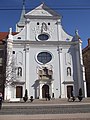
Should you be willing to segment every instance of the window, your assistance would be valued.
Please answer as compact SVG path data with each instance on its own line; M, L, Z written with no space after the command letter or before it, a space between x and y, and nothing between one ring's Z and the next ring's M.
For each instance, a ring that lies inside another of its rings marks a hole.
M15 51L13 51L13 54L15 54Z
M39 36L38 34L38 39L41 40L48 40L49 38L50 37L46 34L40 34Z
M37 55L37 60L42 63L45 64L51 61L52 59L52 55L50 53L46 52L42 52Z
M21 39L21 37L16 38L19 39Z
M37 25L39 25L39 22L37 22Z
M67 76L71 76L71 68L69 67L67 67Z
M4 53L4 51L2 50L0 50L0 58L3 57Z

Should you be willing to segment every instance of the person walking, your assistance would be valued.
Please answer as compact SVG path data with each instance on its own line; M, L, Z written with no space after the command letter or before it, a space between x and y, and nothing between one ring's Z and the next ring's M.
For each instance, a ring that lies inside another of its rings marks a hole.
M73 103L75 100L75 95L73 90L72 92L72 97Z

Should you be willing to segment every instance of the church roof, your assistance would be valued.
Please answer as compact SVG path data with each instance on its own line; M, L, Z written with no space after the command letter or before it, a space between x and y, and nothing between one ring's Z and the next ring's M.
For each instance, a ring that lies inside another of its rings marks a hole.
M0 41L1 41L6 38L7 38L7 37L9 33L7 32L0 32Z
M9 32L0 32L0 41L4 40L4 39L8 38ZM18 32L13 32L12 35L16 35L17 33Z
M47 6L43 3L31 11L26 14L25 15L26 18L30 17L29 18L37 17L35 18L40 17L44 18L42 17L48 17L53 18L51 17L55 18L53 17L57 18L61 18L61 16L56 12Z

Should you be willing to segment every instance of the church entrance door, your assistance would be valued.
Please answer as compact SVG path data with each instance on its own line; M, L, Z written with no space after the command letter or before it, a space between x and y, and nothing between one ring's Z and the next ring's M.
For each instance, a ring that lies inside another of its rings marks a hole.
M68 96L72 97L73 86L67 86L67 98Z
M16 98L22 98L22 88L23 90L22 86L17 86L16 89Z
M43 85L42 90L42 98L45 98L47 96L45 95L49 95L49 86L47 85Z

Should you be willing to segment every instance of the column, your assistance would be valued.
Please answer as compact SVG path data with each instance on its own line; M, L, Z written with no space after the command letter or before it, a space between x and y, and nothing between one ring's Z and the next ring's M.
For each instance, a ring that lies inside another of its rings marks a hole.
M61 32L62 26L61 25L61 21L60 18L57 22L57 35L58 41L61 41L62 40L61 36Z
M82 77L81 81L81 85L83 89L84 96L87 97L87 91L86 86L85 73L85 69L83 63L82 50L82 42L83 41L79 40L79 46L80 56L81 68L81 75L82 75L81 79Z
M59 89L60 93L60 97L59 95L60 99L62 96L63 90L62 92L62 87L63 75L63 61L62 57L63 59L62 52L62 48L58 46L57 52L58 50L58 55L59 67L59 77L60 87L60 91Z
M81 73L81 65L80 61L79 48L78 49L79 46L77 44L76 49L76 61L77 71L78 83L78 91L80 87L81 88L82 88L81 83L81 78L82 80Z
M29 83L29 71L30 73L29 66L29 46L26 46L26 48L25 55L26 53L25 58L25 89L29 90L28 91L28 96L30 94L29 91L30 93L29 86L30 86Z
M29 25L30 21L31 20L27 19L27 40L31 39L30 38L30 26Z

